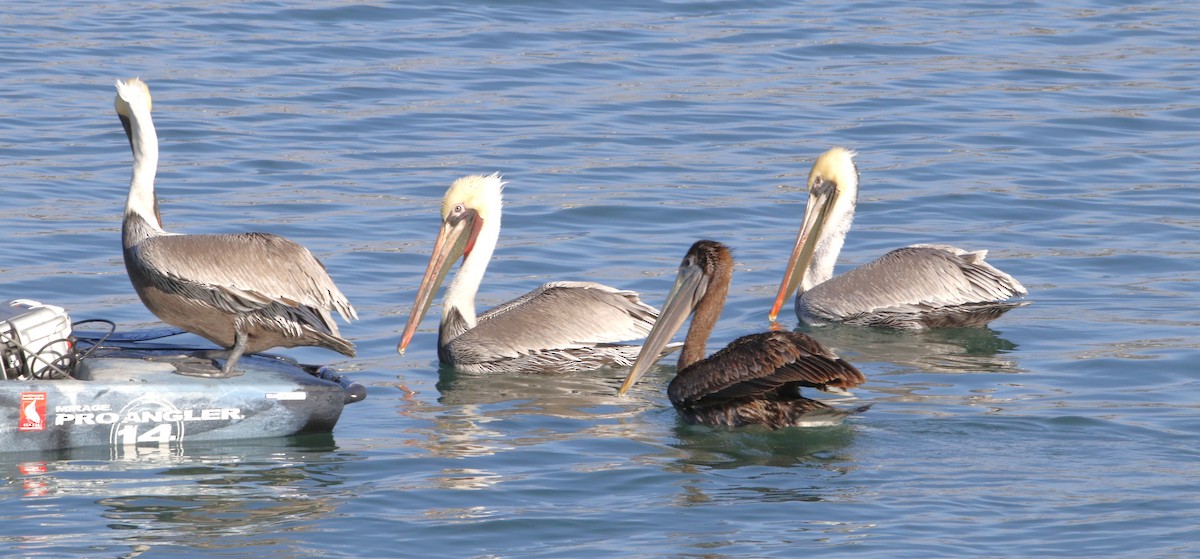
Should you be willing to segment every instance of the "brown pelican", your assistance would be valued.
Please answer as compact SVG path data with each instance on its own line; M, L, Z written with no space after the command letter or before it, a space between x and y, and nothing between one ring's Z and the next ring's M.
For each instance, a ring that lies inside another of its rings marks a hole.
M802 386L841 393L866 381L860 371L805 334L787 331L773 331L747 335L736 339L723 349L706 358L706 341L717 321L725 301L732 274L733 261L729 249L716 241L702 240L694 243L680 265L677 279L664 304L661 316L648 336L635 364L618 392L622 395L660 358L660 350L681 326L690 313L694 315L680 354L676 375L668 387L668 397L686 422L726 426L763 425L772 428L792 426L818 426L839 424L848 414L864 411L868 406L846 411L837 410L820 401L806 398L800 394Z
M769 318L774 321L786 298L800 287L794 306L799 319L810 326L839 322L858 325L919 329L932 327L982 326L1011 309L1028 303L1006 301L1012 297L1026 295L1026 289L1014 278L985 262L986 250L966 251L952 246L920 244L894 250L874 261L833 278L833 268L853 219L860 177L853 161L854 152L837 146L817 158L808 177L809 198L796 243Z
M130 143L134 160L132 178L124 215L122 236L126 269L136 292L149 310L164 322L209 339L226 350L206 353L206 357L227 359L219 374L208 368L186 368L182 372L206 376L233 376L239 356L276 347L319 346L353 357L355 346L341 337L329 310L336 310L346 319L357 318L355 311L333 282L322 265L306 248L282 237L262 233L187 235L166 232L162 227L154 185L158 159L158 141L151 115L151 96L146 84L137 78L116 82L117 96L114 104Z
M445 293L438 340L439 361L466 372L564 372L595 369L605 366L629 366L640 347L616 343L644 337L657 317L657 310L641 302L636 293L589 282L549 282L527 294L476 316L474 300L500 233L503 182L499 174L466 176L453 182L441 203L442 225L397 351L402 355L430 305L434 294L459 256L463 263Z

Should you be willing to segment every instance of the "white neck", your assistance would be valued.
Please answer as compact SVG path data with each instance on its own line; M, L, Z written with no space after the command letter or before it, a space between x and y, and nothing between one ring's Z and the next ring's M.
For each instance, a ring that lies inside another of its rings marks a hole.
M452 309L457 309L469 329L474 328L476 324L475 297L498 241L500 230L500 215L497 211L495 217L485 220L472 249L446 290L443 300L443 320L449 315Z
M812 259L799 288L802 293L833 278L833 271L847 234L851 227L855 211L857 195L857 180L850 184L842 186L842 193L836 201L831 209L816 245Z
M132 136L132 148L134 161L131 182L125 210L126 216L133 214L140 216L156 231L162 231L155 209L156 203L154 184L158 161L158 140L149 110L135 109L130 117Z

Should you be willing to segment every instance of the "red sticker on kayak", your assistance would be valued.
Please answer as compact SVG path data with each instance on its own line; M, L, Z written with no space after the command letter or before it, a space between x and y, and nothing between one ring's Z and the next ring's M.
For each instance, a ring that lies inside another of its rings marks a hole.
M46 405L47 393L43 392L23 392L20 397L19 412L19 431L41 431L45 430L46 424Z

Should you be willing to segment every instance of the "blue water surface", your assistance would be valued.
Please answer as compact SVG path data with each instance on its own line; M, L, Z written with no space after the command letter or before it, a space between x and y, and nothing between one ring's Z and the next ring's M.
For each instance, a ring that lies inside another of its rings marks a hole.
M360 349L357 360L310 347L282 351L305 362L328 363L369 387L368 400L348 407L332 435L202 446L114 459L102 448L35 457L0 453L0 555L15 557L1195 557L1200 509L1197 259L1200 255L1200 96L1200 13L1190 2L1122 3L1076 0L1052 3L674 1L437 3L331 2L90 3L53 0L11 3L0 16L0 183L5 204L0 253L3 299L23 297L67 307L74 319L107 318L127 329L158 323L132 292L121 260L119 229L132 158L112 105L114 79L140 76L151 85L161 148L158 188L167 229L187 233L262 230L291 237L320 256L362 317L342 330ZM803 212L805 179L814 156L837 144L857 149L863 194L838 269L862 264L895 247L926 241L989 250L988 260L1023 281L1033 302L985 328L911 333L832 327L810 332L859 367L869 379L850 403L874 406L837 429L719 430L682 425L664 397L673 365L659 366L624 399L615 396L625 370L573 375L480 377L437 368L435 306L404 357L394 351L436 234L441 195L457 176L498 171L507 179L503 235L478 300L482 310L551 280L588 279L639 291L648 303L661 306L683 253L696 238L713 238L734 247L737 265L730 298L709 348L767 327L766 316Z

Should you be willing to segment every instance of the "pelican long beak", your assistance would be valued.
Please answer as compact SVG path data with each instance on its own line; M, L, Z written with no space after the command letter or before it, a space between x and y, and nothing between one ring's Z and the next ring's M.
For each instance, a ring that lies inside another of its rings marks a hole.
M817 242L821 237L821 232L825 224L830 210L836 197L827 193L810 193L805 212L795 245L790 257L776 298L769 314L769 321L774 322L785 301L795 293L811 263Z
M134 148L133 139L132 124L131 119L127 116L123 114L118 114L119 119L122 125L127 137L129 143L132 151Z
M707 291L708 279L700 267L692 265L681 266L675 283L669 294L657 320L648 335L629 374L618 391L618 396L623 396L645 372L649 370L663 355L663 350L683 324Z
M483 222L474 211L469 211L459 218L451 217L444 221L435 242L431 257L421 283L407 323L396 351L403 355L415 332L429 308L434 296L451 268L458 258L470 252Z

